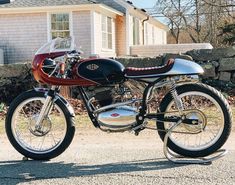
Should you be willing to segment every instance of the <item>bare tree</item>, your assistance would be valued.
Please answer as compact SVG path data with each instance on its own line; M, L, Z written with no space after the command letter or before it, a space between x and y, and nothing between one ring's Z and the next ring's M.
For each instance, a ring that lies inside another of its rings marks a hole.
M223 7L227 7L225 8L230 7L235 7L235 1L234 0L224 1L222 2L224 3L219 2L221 3L216 2L212 2L209 0L203 0L205 3L211 6Z
M160 14L164 16L168 19L168 26L170 27L170 31L176 43L179 43L179 37L181 32L184 28L184 19L183 15L188 11L186 10L190 7L187 6L187 1L183 0L157 0L155 8L156 12L158 12L158 14ZM159 5L161 6L158 6Z
M211 0L203 0L204 3L213 7L216 7L223 8L223 9L227 15L234 19L235 19L235 0L225 0L221 2L220 0L219 2L217 1L211 2ZM234 20L233 21L234 23Z
M158 0L155 7L155 11L158 15L161 14L167 18L170 29L172 35L175 39L177 44L180 42L180 38L182 31L183 33L187 32L193 43L197 43L204 42L209 42L216 47L220 45L220 40L218 36L221 27L228 21L227 17L229 16L228 12L231 13L234 5L231 1L235 1L235 0Z
M189 35L193 42L198 43L202 42L204 39L201 38L202 25L203 20L201 20L201 4L200 6L201 1L199 0L192 0L194 1L190 1L191 7L190 11L191 16L186 15L184 16L183 14L186 29Z

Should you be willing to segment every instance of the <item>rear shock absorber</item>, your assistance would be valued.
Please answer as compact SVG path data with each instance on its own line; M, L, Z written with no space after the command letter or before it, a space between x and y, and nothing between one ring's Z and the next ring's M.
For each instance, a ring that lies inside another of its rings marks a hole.
M170 90L172 96L174 100L176 106L181 116L183 116L183 112L184 108L182 101L178 94L176 90L176 86L175 82L172 82L172 84Z

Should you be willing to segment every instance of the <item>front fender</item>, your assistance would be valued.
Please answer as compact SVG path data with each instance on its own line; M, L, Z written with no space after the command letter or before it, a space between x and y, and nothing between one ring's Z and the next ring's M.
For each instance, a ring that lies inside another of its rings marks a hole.
M54 102L59 101L68 109L70 116L75 117L74 109L73 108L69 102L63 97L59 94L57 92L55 95ZM42 92L46 95L49 90L50 89L44 88L34 88L34 91L38 92Z
M57 101L61 101L67 108L70 114L70 116L75 117L74 109L73 108L69 102L63 97L59 94L57 93L55 97L55 103Z

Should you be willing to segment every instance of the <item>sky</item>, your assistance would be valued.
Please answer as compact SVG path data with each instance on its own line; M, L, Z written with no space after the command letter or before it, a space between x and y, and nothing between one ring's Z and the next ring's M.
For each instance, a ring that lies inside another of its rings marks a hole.
M133 6L134 5L139 8L147 8L145 9L149 8L153 8L156 2L156 0L129 0L133 2ZM156 18L156 19L165 24L167 24L166 19L159 17L160 18Z
M156 1L157 0L131 0L135 6L137 6L139 8L151 8L155 5Z

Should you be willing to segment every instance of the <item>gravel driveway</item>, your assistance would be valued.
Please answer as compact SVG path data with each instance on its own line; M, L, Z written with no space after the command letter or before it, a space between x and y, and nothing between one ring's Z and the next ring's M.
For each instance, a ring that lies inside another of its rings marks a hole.
M172 185L179 184L214 184L235 184L235 133L233 132L225 146L230 152L225 157L214 162L210 165L184 165L174 164L166 160L163 154L162 147L162 143L154 131L144 131L137 137L129 133L115 134L108 134L92 128L82 127L78 127L74 140L68 149L60 156L50 161L22 161L22 156L12 148L5 135L0 135L0 184L69 184L96 185L108 184L112 185L121 184L131 185L164 184Z

